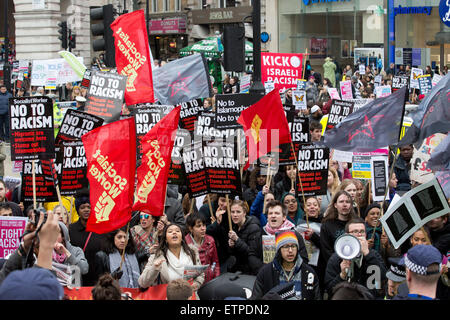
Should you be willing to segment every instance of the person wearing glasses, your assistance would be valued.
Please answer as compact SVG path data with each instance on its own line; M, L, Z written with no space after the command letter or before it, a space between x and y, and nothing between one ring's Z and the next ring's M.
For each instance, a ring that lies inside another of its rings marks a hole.
M386 281L386 267L380 254L375 250L369 248L369 244L366 238L366 226L363 219L357 217L349 220L345 226L345 233L352 235L358 239L361 245L361 251L358 257L354 259L353 269L353 273L350 279L348 277L348 271L351 266L351 261L340 258L337 253L333 253L327 264L325 276L325 285L329 295L336 285L344 281L348 281L358 283L366 287L375 298L383 298L382 284Z
M265 265L260 269L257 275L252 292L251 300L257 300L264 299L264 296L277 286L288 283L294 283L295 299L302 300L320 300L319 280L313 268L306 263L299 254L299 244L298 239L294 231L285 231L277 233L275 241L276 249L276 255L272 262Z

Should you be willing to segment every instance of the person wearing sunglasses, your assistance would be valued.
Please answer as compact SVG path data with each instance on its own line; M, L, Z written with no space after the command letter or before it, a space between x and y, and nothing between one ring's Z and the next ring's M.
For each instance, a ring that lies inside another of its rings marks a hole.
M130 232L133 239L136 245L137 250L144 252L148 257L152 253L154 253L158 245L158 231L157 226L160 219L147 213L140 212L140 223L131 228Z

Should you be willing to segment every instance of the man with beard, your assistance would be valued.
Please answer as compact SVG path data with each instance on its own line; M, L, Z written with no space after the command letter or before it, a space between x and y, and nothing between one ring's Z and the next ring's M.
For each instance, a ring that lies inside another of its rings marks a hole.
M91 212L91 208L89 196L89 190L85 189L81 189L75 196L75 207L79 217L78 221L69 225L69 234L72 245L82 248L89 265L89 272L82 276L82 286L94 286L96 281L96 276L94 272L95 256L98 251L102 250L102 246L106 236L92 232L86 232L86 225Z
M410 161L413 155L413 145L406 145L401 147L400 148L400 153L397 158L395 163L394 172L396 176L398 181L396 191L407 191L411 190L411 184L410 175L411 165Z

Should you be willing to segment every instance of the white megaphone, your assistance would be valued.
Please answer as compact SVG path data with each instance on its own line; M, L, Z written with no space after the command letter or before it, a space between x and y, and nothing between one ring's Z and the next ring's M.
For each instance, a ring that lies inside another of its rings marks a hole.
M351 267L346 269L347 276L349 283L353 275L353 271L354 261L360 254L361 250L361 245L359 240L355 236L348 234L344 234L339 237L335 240L334 248L336 253L341 259L346 260L351 260Z

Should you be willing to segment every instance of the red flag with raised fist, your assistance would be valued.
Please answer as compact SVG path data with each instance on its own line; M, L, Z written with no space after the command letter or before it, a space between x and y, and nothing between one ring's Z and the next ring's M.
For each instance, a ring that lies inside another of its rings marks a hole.
M132 105L140 103L155 102L154 95L150 50L144 14L144 10L139 10L119 16L111 25L115 40L115 60L118 73L128 77L125 94L125 100L127 105Z
M242 125L246 136L248 151L248 162L247 166L279 146L280 144L291 143L291 137L289 127L278 90L274 89L256 103L243 111L237 121L238 123Z
M137 197L133 206L133 211L141 211L156 216L162 216L164 211L164 206L166 194L166 189L171 160L171 156L179 120L181 108L179 105L157 123L148 133L141 138L141 142L143 155L141 164L137 170Z
M127 118L97 128L85 134L81 137L85 150L88 165L87 170L87 177L89 181L91 208L91 213L87 222L86 230L101 234L115 230L125 225L131 218L134 189L134 179L136 164L136 132L134 118Z

